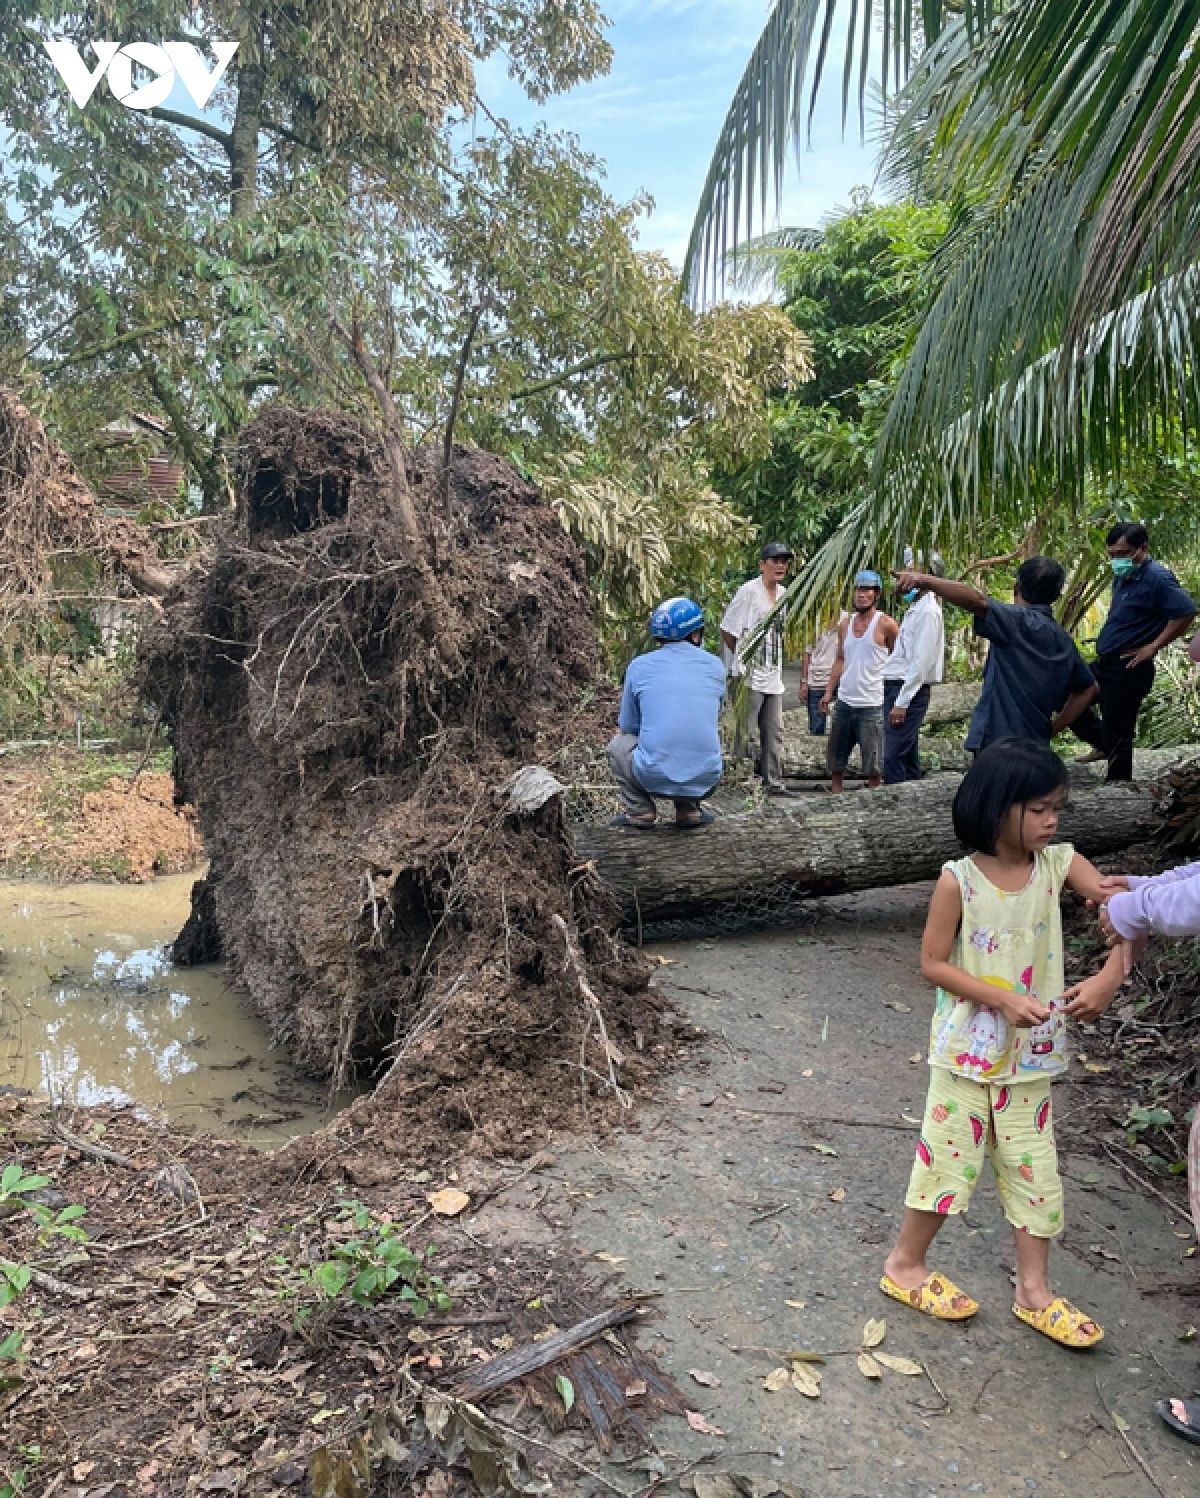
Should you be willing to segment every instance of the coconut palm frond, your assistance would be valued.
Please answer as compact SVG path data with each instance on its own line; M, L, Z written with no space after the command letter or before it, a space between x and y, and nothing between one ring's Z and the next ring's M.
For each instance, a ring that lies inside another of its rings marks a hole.
M777 288L779 277L793 255L815 251L824 241L823 231L813 228L783 227L754 238L739 246L730 257L728 276L731 285L737 289L755 295Z
M1052 0L1022 0L1008 8L980 46L967 46L960 31L950 31L923 57L906 91L905 105L888 141L889 166L919 177L926 191L962 195L983 186L999 200L1026 190L1032 177L1060 177L1072 183L1072 214L1046 227L1046 251L1062 258L1071 278L1061 333L1067 343L1084 337L1096 319L1140 290L1148 278L1184 268L1200 256L1200 220L1191 210L1200 173L1200 0L1082 0L1069 7ZM1041 309L1039 294L1023 286L1024 265L1013 265L1010 285L996 290L1013 295L1019 322Z
M777 0L736 90L717 140L694 223L685 263L684 282L697 299L717 291L729 253L763 221L771 194L777 201L788 150L799 143L830 62L831 43L839 16L849 21L841 70L844 117L854 96L859 103L860 129L873 49L878 48L880 83L885 94L901 85L926 42L934 42L949 26L961 26L970 39L982 38L1001 6L994 0L889 0Z

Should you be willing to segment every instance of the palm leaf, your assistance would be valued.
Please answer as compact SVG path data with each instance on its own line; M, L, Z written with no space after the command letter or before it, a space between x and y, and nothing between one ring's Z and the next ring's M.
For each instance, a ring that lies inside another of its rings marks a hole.
M717 291L727 255L764 220L769 193L778 201L788 150L797 145L811 116L828 61L835 24L840 14L849 22L842 69L843 117L853 96L858 96L861 118L876 19L880 20L881 52L880 84L886 98L890 78L897 87L926 40L935 41L950 21L962 25L970 39L982 39L999 7L995 0L922 0L919 17L910 0L777 0L730 104L712 156L685 259L684 282L698 299Z
M776 287L779 276L791 256L817 250L825 238L821 230L812 228L784 227L753 238L739 247L730 258L729 281L738 289L754 295Z

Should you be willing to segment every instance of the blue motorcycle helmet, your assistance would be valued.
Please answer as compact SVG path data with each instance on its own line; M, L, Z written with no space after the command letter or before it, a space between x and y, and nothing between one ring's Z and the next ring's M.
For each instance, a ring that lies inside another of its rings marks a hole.
M864 588L873 588L882 593L883 585L880 573L871 569L862 569L855 575L853 585L855 589Z
M653 638L667 642L678 642L684 640L697 631L703 629L704 621L703 611L697 603L685 596L678 596L666 600L657 606L650 616L649 631Z

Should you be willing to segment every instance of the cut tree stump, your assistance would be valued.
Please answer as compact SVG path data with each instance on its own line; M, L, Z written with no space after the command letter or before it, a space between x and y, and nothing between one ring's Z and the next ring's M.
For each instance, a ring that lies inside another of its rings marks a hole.
M935 878L945 860L962 855L951 822L951 805L961 777L945 773L917 782L839 797L816 794L731 814L717 809L717 821L702 830L681 832L665 821L647 832L577 824L571 828L577 855L593 864L600 879L617 896L630 926L741 909L750 912L786 901ZM1142 782L1105 786L1091 767L1073 767L1071 797L1059 835L1089 857L1115 852L1133 842L1156 818L1150 780L1200 751L1193 745L1179 750L1139 752L1136 766Z

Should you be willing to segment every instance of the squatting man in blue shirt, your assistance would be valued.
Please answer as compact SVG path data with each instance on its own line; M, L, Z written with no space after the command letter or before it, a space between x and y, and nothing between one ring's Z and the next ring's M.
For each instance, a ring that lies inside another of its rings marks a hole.
M689 597L674 597L657 606L650 618L650 634L661 643L658 648L635 658L627 669L618 722L618 732L608 745L608 759L619 790L623 808L611 825L642 830L654 827L656 820L655 796L674 800L677 829L699 828L713 821L713 814L703 809L700 802L718 783L723 769L718 732L718 717L725 689L725 670L718 658L703 649L704 611Z

